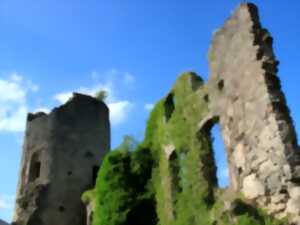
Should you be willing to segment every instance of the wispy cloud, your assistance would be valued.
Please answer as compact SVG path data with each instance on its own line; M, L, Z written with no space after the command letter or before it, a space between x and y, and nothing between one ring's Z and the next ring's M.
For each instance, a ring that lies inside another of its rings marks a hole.
M154 108L154 104L150 103L148 103L144 105L144 109L147 111L150 111Z
M72 92L63 92L56 94L54 97L54 99L58 101L59 103L63 104L67 102L72 96Z
M121 73L114 69L113 69L102 75L95 71L91 72L91 77L95 84L89 87L80 87L73 91L64 91L57 94L53 98L61 104L66 103L72 95L73 92L76 92L94 96L101 90L107 91L108 95L107 99L105 100L110 110L110 119L113 126L120 125L126 121L130 112L135 104L126 99L121 99L117 97L121 95L118 91L126 89L135 82L135 78L132 74L128 73ZM104 76L106 80L101 80Z
M123 80L125 85L130 86L134 85L135 81L135 77L133 75L129 73L125 73Z
M7 221L8 222L10 222L13 214L14 205L15 201L15 197L14 195L0 194L0 219L3 219Z
M21 75L17 73L11 73L7 79L0 79L0 131L11 132L17 132L24 131L25 127L26 120L26 116L28 111L27 101L27 97L28 93L33 92L37 92L39 89L38 85L35 84L29 80L26 79Z
M110 110L110 118L113 126L114 125L118 125L124 122L125 122L128 117L129 113L133 107L134 105L134 104L128 101L118 101L116 102L108 103L108 106Z
M15 196L13 195L6 195L0 194L0 209L5 210L12 210L14 206Z

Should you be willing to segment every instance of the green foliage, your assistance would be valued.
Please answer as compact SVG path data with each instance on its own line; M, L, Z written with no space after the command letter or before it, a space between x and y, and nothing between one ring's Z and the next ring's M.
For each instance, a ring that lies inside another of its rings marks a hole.
M107 155L104 160L98 176L95 191L96 199L95 204L94 225L212 225L216 224L221 225L259 225L283 225L281 221L276 221L271 217L239 200L234 201L235 209L226 211L222 200L218 194L215 163L212 149L210 132L205 130L199 130L198 124L208 115L208 106L204 96L207 92L201 78L193 73L186 73L179 77L175 85L167 96L158 102L151 113L147 125L144 141L138 145L136 141L129 136L125 136L123 142L118 148Z
M257 210L256 215L251 214L251 212L245 212L241 215L236 217L237 222L235 223L238 225L284 225L288 224L286 220L278 220L273 217L268 215L261 210L255 209ZM228 225L230 225L229 223Z
M132 190L129 179L126 173L129 169L130 163L130 156L128 152L122 151L112 151L104 160L102 166L97 179L96 190L96 202L94 220L94 225L104 225L113 224L117 225L124 224L128 211L129 210L125 210L128 205L132 204Z
M271 216L267 215L264 211L254 206L246 204L243 200L239 199L234 200L235 207L233 210L234 215L237 217L237 224L240 225L283 225L287 224L287 221L283 220L279 220L275 219Z
M225 210L225 208L221 197L220 197L213 207L212 213L212 217L216 221L218 225L233 225L231 224L240 225L284 225L288 224L286 220L278 220L273 217L268 215L262 210L252 205L247 204L243 200L238 198L231 201L232 208Z
M82 200L85 204L89 204L90 202L94 202L95 196L95 190L93 189L91 190L87 190L89 191L84 192L81 198Z
M103 90L101 90L97 92L95 96L96 98L97 99L101 101L105 101L105 100L108 96L108 95L107 91Z
M123 141L122 143L117 149L120 151L131 151L136 150L136 149L138 145L138 141L133 138L132 136L126 135L123 137Z
M198 137L198 124L206 115L208 111L207 104L203 99L201 92L205 93L202 80L193 73L186 73L179 77L170 94L156 105L151 114L147 126L144 144L150 149L155 157L155 167L153 170L153 184L155 189L157 205L157 211L161 225L180 225L209 224L209 205L213 198L212 193L216 184L215 169L210 143L210 137L205 135ZM176 156L174 160L166 156L165 147L170 145L174 147Z
M140 148L132 153L129 151L132 146L127 144L128 138L125 138L123 143L116 150L112 151L105 157L98 175L97 182L95 190L96 194L96 199L94 219L93 225L120 225L145 224L156 224L156 220L154 203L153 192L148 184L151 176L152 158L149 150ZM147 208L148 212L138 213L141 207Z

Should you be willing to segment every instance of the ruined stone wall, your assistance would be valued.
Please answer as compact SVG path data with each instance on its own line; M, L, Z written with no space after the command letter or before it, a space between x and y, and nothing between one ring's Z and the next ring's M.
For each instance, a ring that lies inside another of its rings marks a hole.
M239 188L235 190L217 188L216 163L214 159L211 131L213 125L218 122L218 115L213 115L209 107L209 90L201 78L194 73L186 72L180 76L168 94L157 103L152 111L148 121L144 141L135 150L124 148L124 144L107 154L99 174L95 190L86 192L84 198L86 203L90 202L94 208L93 224L102 225L138 224L153 225L240 225L250 224L287 225L287 223L278 220L267 214L249 200L242 197Z
M24 143L20 177L18 188L17 199L14 220L16 225L82 225L86 223L85 208L81 200L81 195L84 191L93 187L98 170L105 153L109 152L110 146L110 136L109 113L107 106L102 102L91 97L79 94L74 94L73 98L69 100L66 104L53 110L49 115L42 113L28 115L27 126Z
M273 52L271 35L260 24L257 9L254 5L245 3L240 5L236 11L214 35L209 55L211 74L207 85L194 73L186 73L179 77L168 95L157 103L152 112L148 122L144 140L136 151L111 151L105 161L95 191L95 217L104 223L112 225L127 224L140 224L146 214L150 222L141 224L180 225L251 224L288 224L274 219L273 214L277 217L291 216L291 220L300 225L300 158L295 132L277 74L278 63ZM101 164L102 157L109 148L109 133L108 110L104 104L92 98L81 95L76 95L70 102L48 114L29 115L23 153L21 177L18 192L15 219L17 225L82 225L89 221L84 214L85 210L80 200L81 193L93 186L93 170ZM231 185L227 190L217 189L216 169L213 153L210 131L214 123L220 123L227 153ZM265 209L273 216L265 215L259 208ZM150 210L143 212L146 204Z
M267 208L269 212L278 216L285 216L290 213L298 218L300 211L300 193L299 178L300 160L295 132L284 97L280 87L280 81L277 75L277 68L278 62L275 58L272 47L272 38L266 29L262 28L260 24L257 9L253 4L242 4L231 17L227 20L222 28L215 33L209 54L211 76L207 85L209 90L210 114L206 121L199 123L202 127L211 118L215 117L219 118L220 123L228 156L231 187L236 191L242 191L246 198L254 200L263 208Z

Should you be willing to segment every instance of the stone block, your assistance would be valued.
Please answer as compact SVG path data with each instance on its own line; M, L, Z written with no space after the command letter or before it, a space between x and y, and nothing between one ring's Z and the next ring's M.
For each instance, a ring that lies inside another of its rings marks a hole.
M254 199L264 195L265 193L265 187L263 183L256 177L256 174L252 174L244 178L242 191L246 198L250 199Z

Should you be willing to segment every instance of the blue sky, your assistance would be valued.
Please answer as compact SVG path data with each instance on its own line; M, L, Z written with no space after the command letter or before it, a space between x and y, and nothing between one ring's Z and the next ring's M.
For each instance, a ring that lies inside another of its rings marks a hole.
M130 134L142 140L146 119L152 104L165 95L181 72L189 70L195 71L207 80L209 73L207 59L207 54L213 31L221 26L240 1L232 0L178 0L174 1L168 0L112 0L106 1L97 0L0 0L0 152L0 219L11 220L14 196L17 183L26 111L48 110L64 102L72 91L79 91L90 94L102 87L110 92L108 100L112 113L113 146L119 144L124 134ZM255 2L260 8L262 24L269 29L275 40L275 51L280 62L279 73L297 130L300 131L300 109L299 104L300 94L298 86L300 85L299 67L300 51L300 4L299 0L281 1L260 0ZM217 157L223 168L225 163L221 154L217 152ZM220 183L225 182L224 170L220 170ZM220 139L215 145L221 146Z

